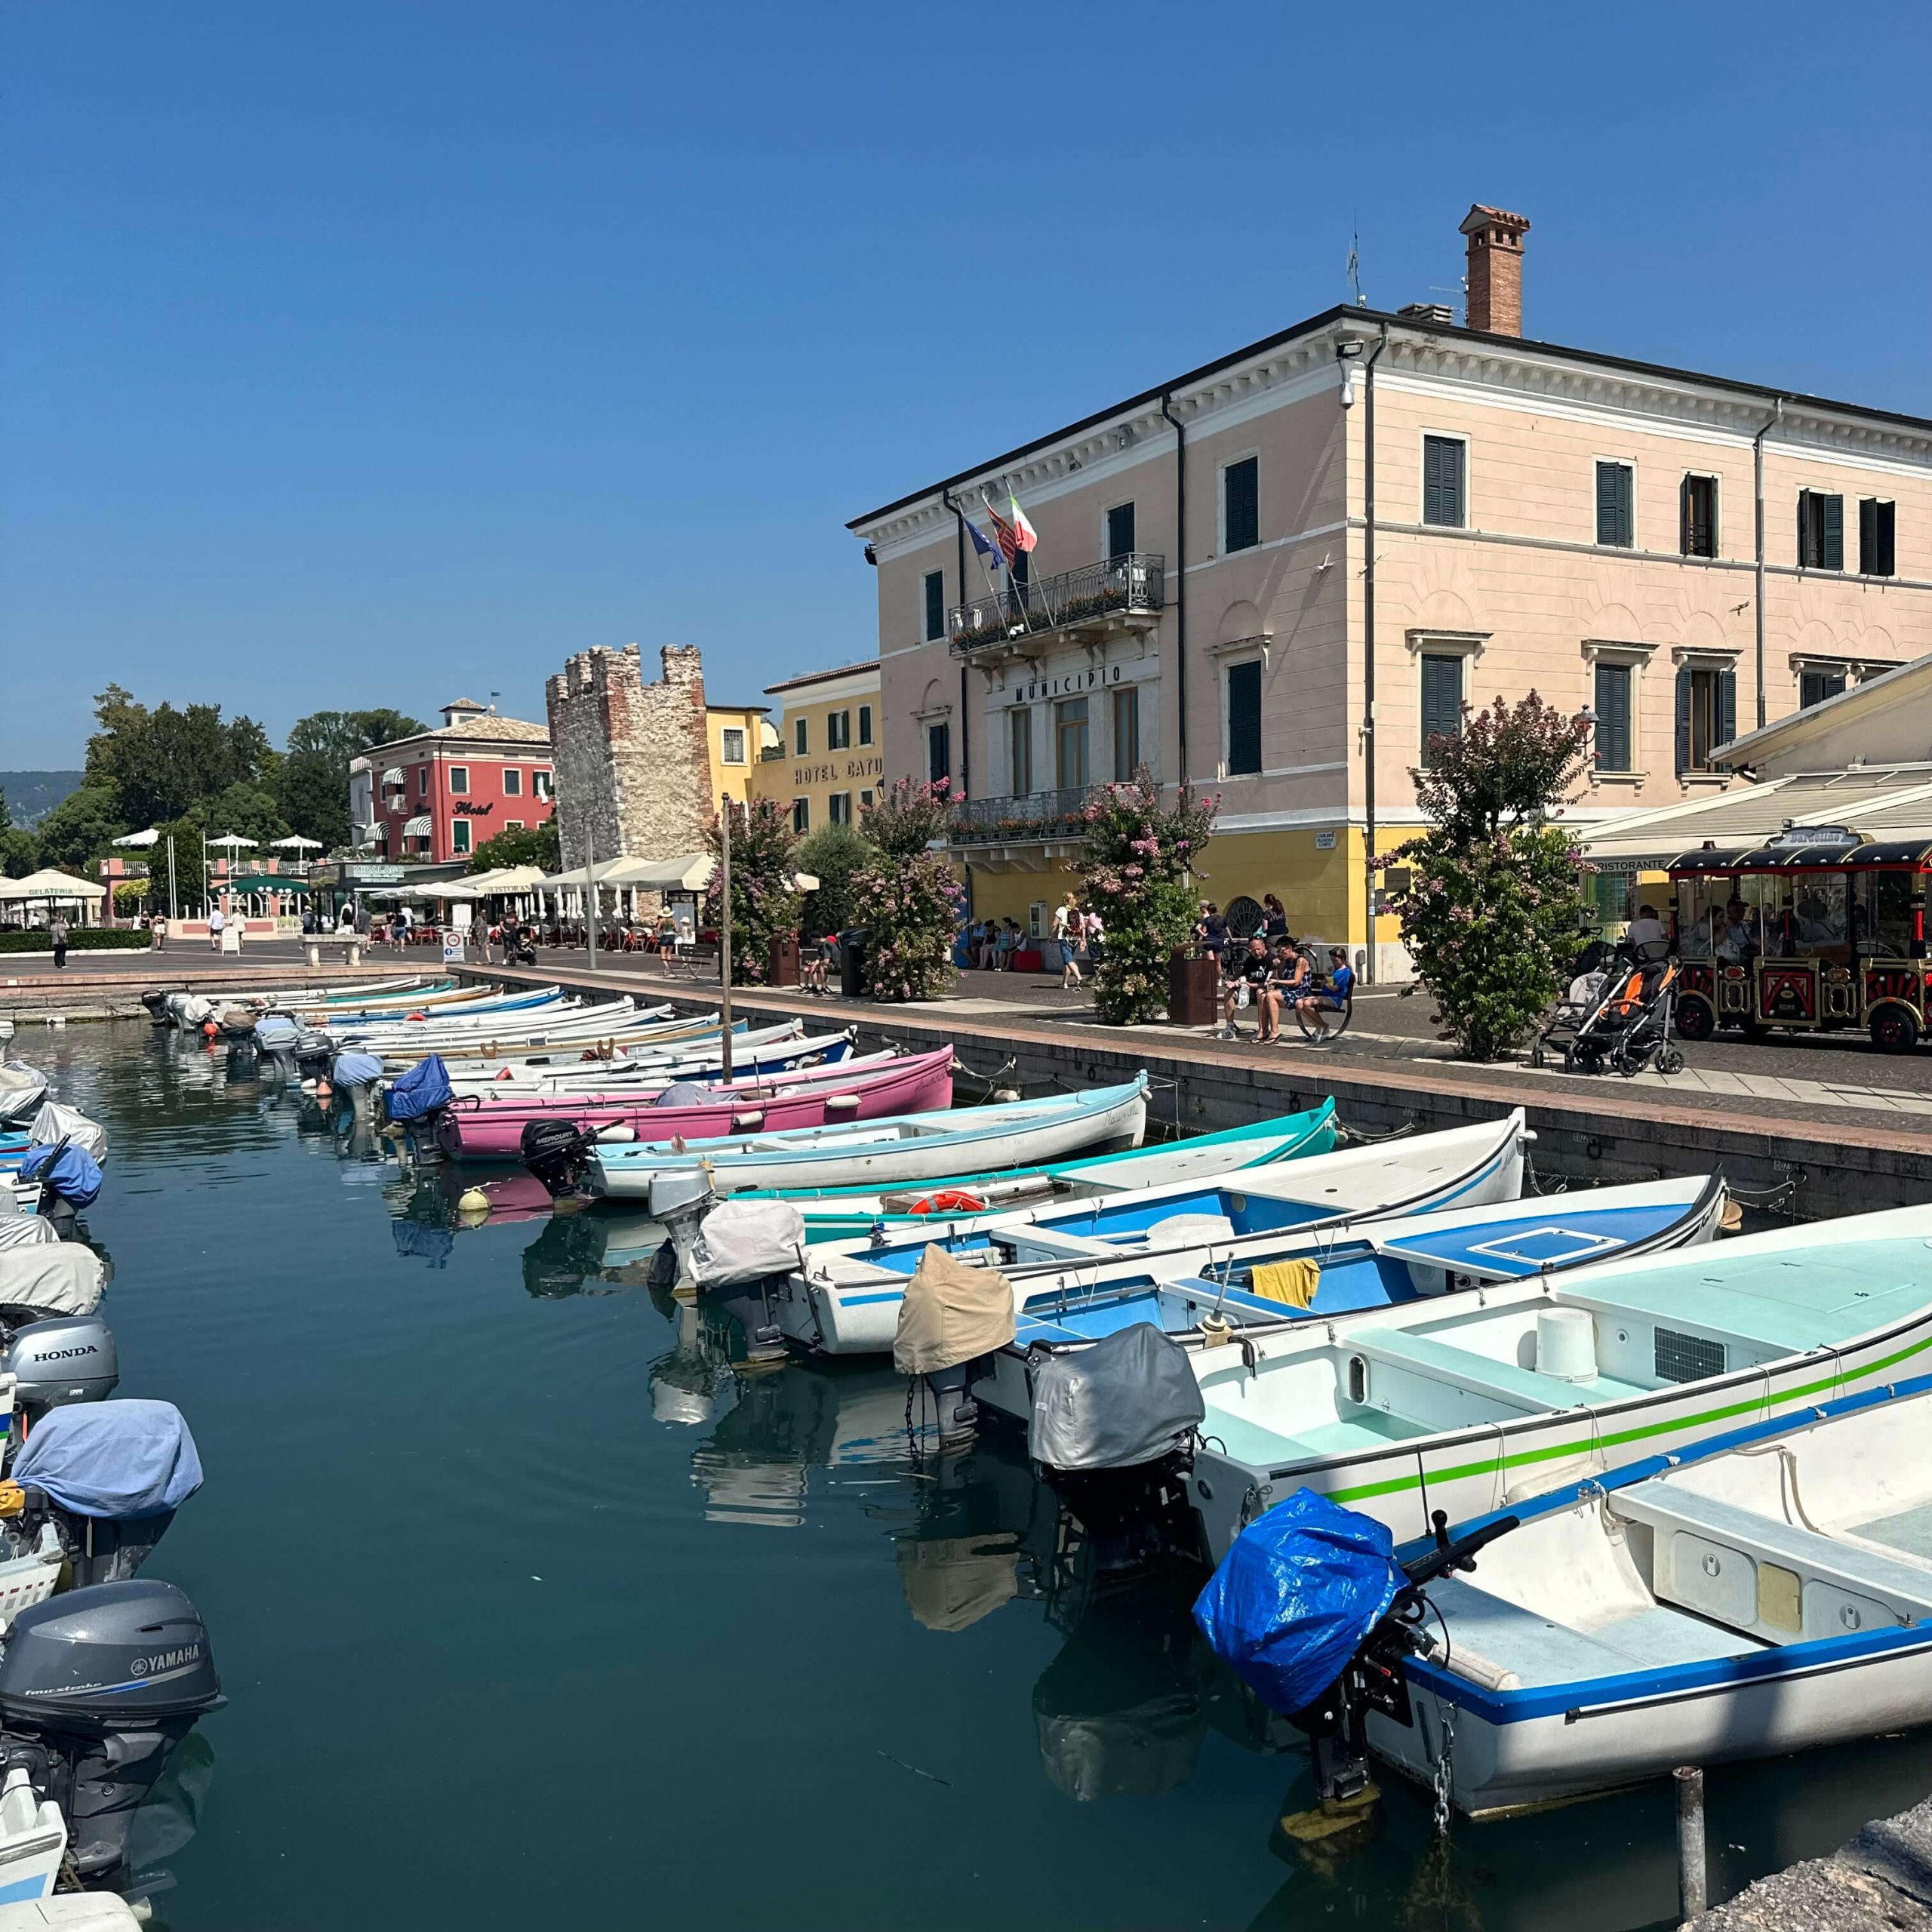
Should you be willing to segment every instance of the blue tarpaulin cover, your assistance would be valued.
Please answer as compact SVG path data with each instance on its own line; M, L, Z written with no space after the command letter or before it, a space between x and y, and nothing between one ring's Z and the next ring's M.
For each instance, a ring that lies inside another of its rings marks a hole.
M1275 1506L1241 1533L1195 1603L1193 1616L1211 1646L1273 1710L1290 1714L1311 1703L1339 1676L1361 1640L1387 1610L1405 1578L1393 1558L1392 1534L1386 1526L1303 1487Z
M454 1231L449 1227L432 1225L403 1218L392 1221L393 1241L398 1256L423 1259L430 1267L445 1267L454 1247Z
M287 1015L272 1013L265 1015L256 1023L254 1031L258 1042L265 1047L272 1045L293 1046L300 1031L296 1022Z
M438 1056L432 1054L395 1081L389 1091L386 1104L390 1120L400 1122L415 1120L448 1103L452 1097L452 1090L445 1063Z
M20 1174L23 1180L39 1180L77 1208L85 1208L97 1198L103 1181L101 1170L91 1155L79 1146L70 1143L58 1149L47 1146L31 1147L20 1163Z
M121 1399L56 1407L35 1426L9 1472L15 1481L42 1488L60 1506L82 1515L117 1520L136 1520L174 1510L201 1486L204 1474L192 1436L178 1409L164 1400Z
M382 1075L383 1062L376 1055L351 1051L338 1054L333 1066L333 1078L336 1086L352 1088L372 1084Z

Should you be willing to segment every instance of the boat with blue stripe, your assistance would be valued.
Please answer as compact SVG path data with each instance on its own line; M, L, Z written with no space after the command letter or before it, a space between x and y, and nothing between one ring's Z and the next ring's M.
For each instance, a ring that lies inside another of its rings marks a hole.
M1518 1524L1486 1546L1472 1576L1444 1577L1426 1586L1439 1641L1404 1666L1411 1721L1371 1716L1369 1746L1401 1769L1432 1781L1451 1725L1451 1794L1458 1809L1478 1817L1592 1794L1667 1775L1677 1765L1763 1757L1900 1731L1932 1722L1932 1375L1920 1375L1732 1429L1585 1482L1567 1484L1510 1506ZM1487 1515L1457 1534L1490 1527Z
M1515 1202L1521 1193L1527 1128L1519 1109L1499 1121L1359 1147L1231 1177L1210 1187L1186 1181L1048 1208L968 1219L814 1248L780 1292L775 1318L786 1337L801 1346L830 1354L891 1352L906 1286L929 1245L957 1259L998 1270L1013 1284L1017 1310L1064 1309L1083 1294L1099 1303L1218 1269L1223 1274L1292 1260L1332 1243L1346 1223L1433 1209Z

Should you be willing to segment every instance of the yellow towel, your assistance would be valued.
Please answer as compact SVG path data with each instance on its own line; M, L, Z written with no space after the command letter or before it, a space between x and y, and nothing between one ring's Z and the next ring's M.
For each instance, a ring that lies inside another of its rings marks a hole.
M1315 1261L1305 1258L1256 1264L1251 1271L1251 1290L1255 1295L1305 1310L1311 1306L1320 1280L1320 1269Z

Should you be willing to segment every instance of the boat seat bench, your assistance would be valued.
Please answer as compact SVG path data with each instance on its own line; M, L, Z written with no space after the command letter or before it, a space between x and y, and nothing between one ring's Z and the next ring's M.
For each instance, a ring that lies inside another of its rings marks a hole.
M1876 1626L1912 1623L1932 1617L1932 1575L1920 1567L1720 1499L1710 1497L1666 1478L1655 1478L1611 1493L1607 1500L1612 1514L1627 1521L1649 1526L1657 1536L1653 1583L1657 1595L1724 1623L1775 1641L1837 1636Z
M1372 1368L1378 1361L1417 1370L1434 1379L1451 1382L1462 1389L1479 1392L1528 1413L1539 1414L1586 1406L1592 1395L1600 1400L1613 1400L1636 1392L1622 1384L1574 1383L1411 1332L1391 1328L1362 1335L1349 1343L1343 1352L1362 1355Z

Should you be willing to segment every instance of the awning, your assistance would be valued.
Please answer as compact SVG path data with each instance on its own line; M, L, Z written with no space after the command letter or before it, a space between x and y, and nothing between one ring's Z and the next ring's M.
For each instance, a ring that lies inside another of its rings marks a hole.
M386 770L382 775L381 783L386 786L401 785L405 782L402 768L392 767Z
M106 887L52 869L42 869L20 879L0 879L0 900L26 901L95 900L106 897Z
M481 896L527 891L538 885L543 878L540 868L526 865L500 869L468 876L465 881L473 894Z
M430 815L421 814L412 817L405 823L401 835L406 838L430 836L432 830L432 820Z
M252 875L210 881L218 889L250 891L273 891L288 893L306 893L312 889L309 881L274 875Z
M696 854L662 860L627 859L617 861L598 871L598 884L659 890L700 891L709 881L715 863L709 854Z

